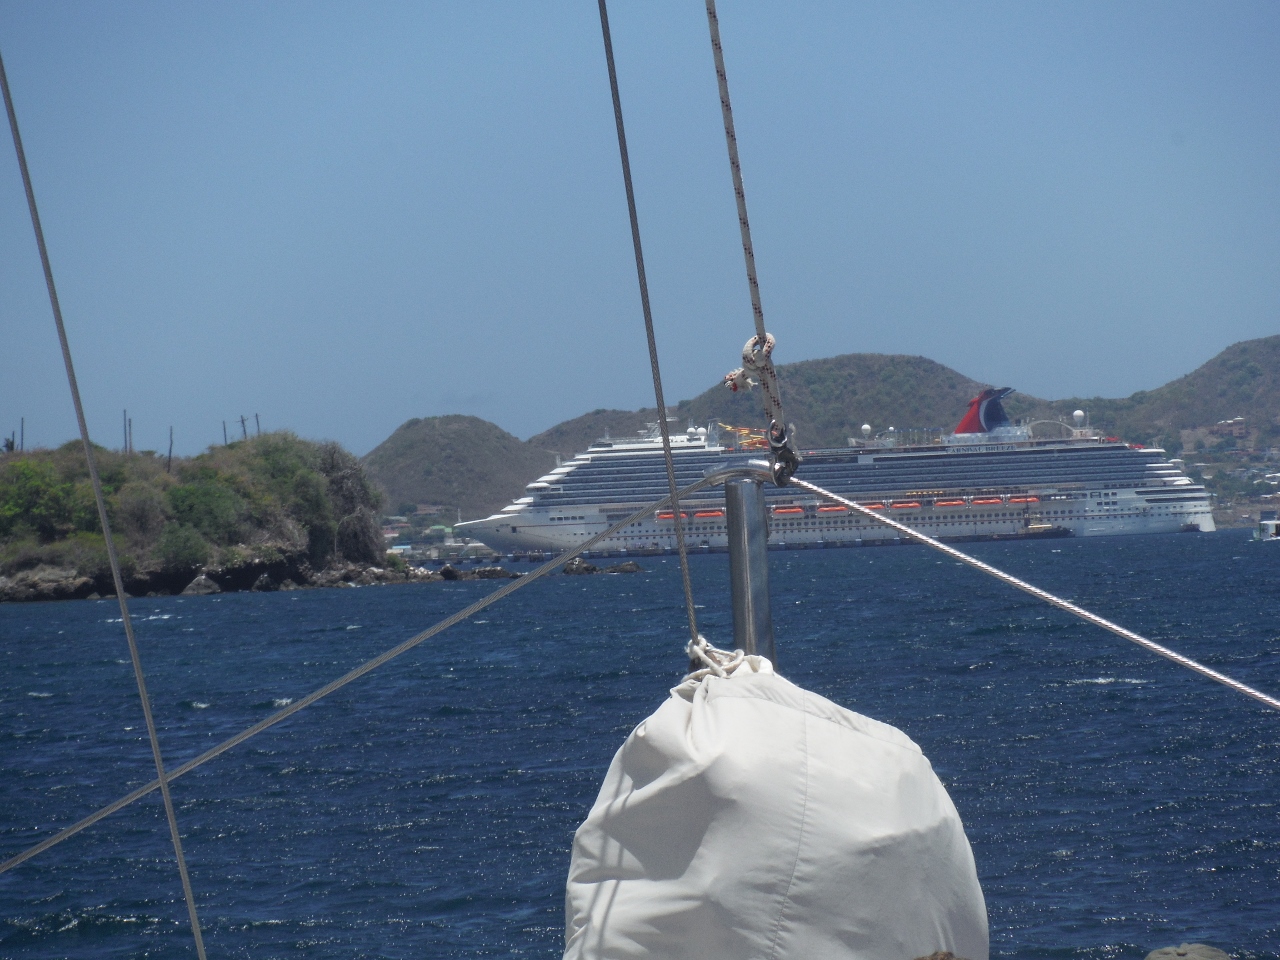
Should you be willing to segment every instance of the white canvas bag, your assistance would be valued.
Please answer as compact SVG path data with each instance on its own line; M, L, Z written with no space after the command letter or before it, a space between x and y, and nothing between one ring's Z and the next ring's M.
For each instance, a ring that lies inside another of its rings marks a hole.
M987 918L972 854L957 812L919 747L893 727L848 711L781 678L764 658L747 657L725 677L696 673L672 690L670 698L633 731L614 758L594 806L575 836L566 896L566 960L712 960L718 958L783 960L910 960L944 949L968 960L988 960Z

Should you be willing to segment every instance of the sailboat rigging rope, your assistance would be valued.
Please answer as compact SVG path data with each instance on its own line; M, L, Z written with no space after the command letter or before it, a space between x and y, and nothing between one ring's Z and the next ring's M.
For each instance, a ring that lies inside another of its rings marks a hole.
M804 480L792 479L794 484L840 504L931 547L956 560L983 572L1034 597L1138 645L1149 651L1228 687L1276 710L1280 710L1280 699L1268 695L1164 646L1103 618L1081 607L1011 575L888 517Z
M165 774L161 770L161 778L138 788L72 825L0 863L0 875L160 788L165 791L169 783L253 737L451 627L558 568L634 523L676 501L669 495L646 506L582 543L546 562L525 576L510 581L502 587L396 646L369 660L328 684L285 707ZM713 473L677 492L679 497L687 497L707 487L723 483L729 479L748 477L763 480L770 479L767 471L753 467L736 467Z
M671 446L667 415L663 392L634 192L613 50L605 0L599 0L599 10L631 230L645 328L671 505L691 642L696 644L699 636Z
M748 340L743 349L743 366L725 375L724 384L735 392L756 383L760 384L771 453L774 461L773 478L777 486L785 485L799 465L800 459L784 418L777 375L771 357L776 342L765 326L744 189L715 0L706 0L706 10L716 72L726 142L736 203L756 336ZM754 374L759 378L753 381L750 374Z
M6 72L0 56L0 83L53 314L75 412L103 533L152 754L162 792L163 804L179 869L182 886L198 957L204 960L205 954L200 924L183 850L175 811L167 780L142 666L127 602L119 559L112 536L101 483L89 434L56 288Z

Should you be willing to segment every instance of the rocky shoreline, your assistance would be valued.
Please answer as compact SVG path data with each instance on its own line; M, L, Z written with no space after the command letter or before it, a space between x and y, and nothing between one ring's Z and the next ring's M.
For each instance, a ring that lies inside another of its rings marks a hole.
M499 566L485 566L466 569L446 565L440 568L376 566L342 562L314 572L307 564L254 560L233 568L209 567L182 578L153 574L135 574L125 578L127 596L204 595L231 592L266 592L329 588L345 588L401 583L418 583L472 580L513 579L525 575ZM98 599L115 595L114 587L108 575L103 583L74 569L43 564L0 579L0 602L33 602L78 599ZM602 568L577 558L567 563L561 573L572 575L640 572L641 568L634 560Z

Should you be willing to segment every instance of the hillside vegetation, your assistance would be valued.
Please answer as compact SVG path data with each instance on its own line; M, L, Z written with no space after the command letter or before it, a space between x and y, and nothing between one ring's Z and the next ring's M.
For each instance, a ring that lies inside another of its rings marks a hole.
M476 417L455 415L408 420L362 460L370 478L385 492L388 508L399 510L410 504L426 503L461 509L467 519L489 514L522 493L524 485L555 466L555 452L522 441L493 424Z
M1280 335L1235 343L1191 373L1151 391L1138 392L1124 399L1076 398L1048 403L1055 416L1079 407L1089 410L1093 423L1127 440L1139 442L1157 441L1162 447L1178 450L1180 431L1204 427L1238 416L1246 418L1257 446L1273 445L1280 437Z
M385 552L375 513L380 501L355 457L334 443L313 443L284 432L267 434L173 462L169 471L163 458L148 454L125 454L96 448L96 456L114 536L130 593L178 592L203 570L229 588L246 588L263 576L301 581L332 563L383 563ZM0 455L0 578L44 567L64 571L69 595L115 592L83 451L76 441L55 450Z
M592 442L605 437L622 438L635 436L658 418L655 408L646 408L639 411L599 409L564 422L530 438L527 442L532 447L550 450L567 459L585 450Z
M849 354L831 358L779 365L778 373L786 417L795 424L797 444L803 448L846 447L848 437L858 436L862 423L869 423L877 432L888 427L953 429L965 412L969 400L985 386L945 366L920 356L868 354ZM733 393L719 385L676 407L676 415L700 424L712 420L758 428L764 425L759 391ZM1041 402L1020 396L1006 405L1010 416L1022 415L1023 410Z

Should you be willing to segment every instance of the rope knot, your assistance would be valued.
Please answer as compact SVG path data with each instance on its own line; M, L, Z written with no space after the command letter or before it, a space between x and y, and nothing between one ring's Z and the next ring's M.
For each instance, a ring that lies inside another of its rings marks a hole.
M722 678L728 676L746 658L743 650L725 651L710 645L704 636L698 634L696 642L692 640L686 644L685 651L690 660L690 677L699 679L709 674Z
M794 444L793 429L788 429L783 418L777 374L771 358L776 342L772 334L765 332L749 338L742 350L743 366L726 375L723 382L733 393L759 385L762 390L764 410L769 425L768 439L773 461L772 472L776 486L785 486L795 472L801 461Z

